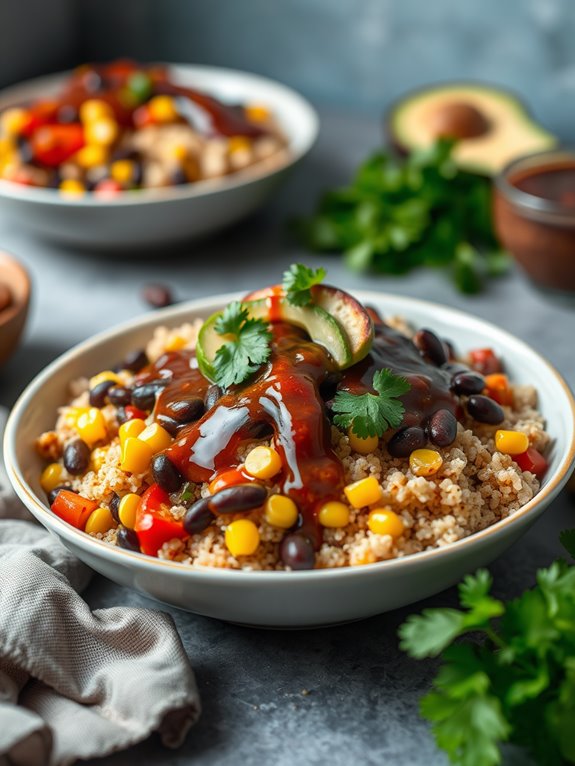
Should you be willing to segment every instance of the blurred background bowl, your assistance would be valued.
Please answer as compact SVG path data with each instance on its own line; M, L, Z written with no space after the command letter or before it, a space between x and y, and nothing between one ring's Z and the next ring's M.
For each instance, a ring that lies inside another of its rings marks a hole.
M143 249L189 241L221 229L240 220L260 207L278 187L290 170L309 152L318 134L318 116L310 104L293 90L266 78L238 71L213 67L168 64L171 76L180 83L202 90L228 103L249 102L265 104L274 114L287 139L289 155L285 163L270 169L263 163L225 177L176 187L143 190L109 199L96 198L91 195L75 198L63 197L56 190L25 186L0 180L0 206L15 223L51 240L72 246L103 250L123 250L138 253ZM0 109L57 93L68 72L28 81L0 92Z
M16 348L21 336L27 319L30 295L30 279L24 267L10 255L4 252L0 252L0 291L3 295L6 287L10 295L10 303L4 308L0 307L0 365L6 362Z

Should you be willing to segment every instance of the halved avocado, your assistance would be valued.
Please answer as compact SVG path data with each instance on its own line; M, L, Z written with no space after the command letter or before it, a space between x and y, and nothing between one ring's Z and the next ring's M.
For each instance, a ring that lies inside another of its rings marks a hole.
M392 107L387 116L387 128L391 141L400 151L409 152L431 146L439 137L451 137L459 140L453 155L454 159L462 169L486 175L495 175L509 162L522 155L545 150L557 144L557 139L531 117L520 100L506 91L492 86L470 83L450 83L421 90L405 98Z
M270 321L279 319L304 329L313 341L325 347L340 369L345 369L366 356L371 347L373 339L373 322L361 304L345 292L329 286L320 285L312 288L314 304L304 307L293 306L283 295L278 295L278 291L257 291L247 297L263 296L253 300L247 300L242 303L248 309L250 317ZM226 342L227 338L216 333L214 326L221 312L216 312L205 321L199 333L196 351L197 361L201 371L210 381L215 379L213 363L218 348ZM275 295L273 312L274 316L270 316L270 302L268 298L271 294Z

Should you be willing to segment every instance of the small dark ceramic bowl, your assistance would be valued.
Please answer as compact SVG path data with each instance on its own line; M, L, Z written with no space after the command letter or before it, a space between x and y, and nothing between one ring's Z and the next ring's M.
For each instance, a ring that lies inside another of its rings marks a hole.
M504 247L508 249L537 287L575 297L575 150L559 148L519 158L505 167L495 180L494 197L494 218L497 234ZM558 171L566 171L573 176L573 188L567 190L560 200L552 199L518 188L519 179L530 178L536 180L539 174L552 173Z

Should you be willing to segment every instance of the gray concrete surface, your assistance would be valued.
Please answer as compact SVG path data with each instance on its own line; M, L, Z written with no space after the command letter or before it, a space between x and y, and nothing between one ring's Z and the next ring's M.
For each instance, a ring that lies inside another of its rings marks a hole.
M454 589L412 607L346 626L303 632L268 632L239 627L171 610L198 677L205 714L180 751L166 752L154 738L130 751L95 762L103 766L203 764L207 766L321 764L346 765L350 763L439 766L446 763L417 714L417 698L427 689L435 670L435 662L413 663L397 649L396 629L409 613L424 606L455 604ZM419 272L403 278L379 278L347 274L336 257L309 257L286 235L285 220L309 209L320 188L345 180L357 162L379 142L378 122L325 111L319 144L276 199L259 215L212 240L189 247L178 254L159 253L156 259L105 258L60 249L32 239L0 215L0 246L16 252L33 273L34 297L26 341L0 375L0 404L10 404L30 378L56 355L88 336L145 310L138 293L145 282L160 281L170 284L179 300L234 289L250 289L273 280L294 259L328 267L331 281L353 288L367 287L445 302L485 317L531 343L561 370L572 384L575 380L575 357L571 340L575 327L573 309L542 298L516 272L494 284L477 299L459 296L438 272ZM573 506L564 494L516 547L492 566L498 596L511 596L533 583L536 569L549 563L559 552L558 531L574 524ZM90 606L135 605L157 608L153 603L98 576L86 593ZM525 764L524 758L510 751L505 764Z

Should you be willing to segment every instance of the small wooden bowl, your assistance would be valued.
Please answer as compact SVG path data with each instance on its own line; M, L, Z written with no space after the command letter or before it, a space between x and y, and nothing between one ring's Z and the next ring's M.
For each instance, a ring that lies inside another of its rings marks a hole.
M6 252L0 252L0 285L5 285L11 293L11 303L5 308L0 310L0 365L6 362L16 348L24 327L28 312L30 296L30 278L24 267Z

